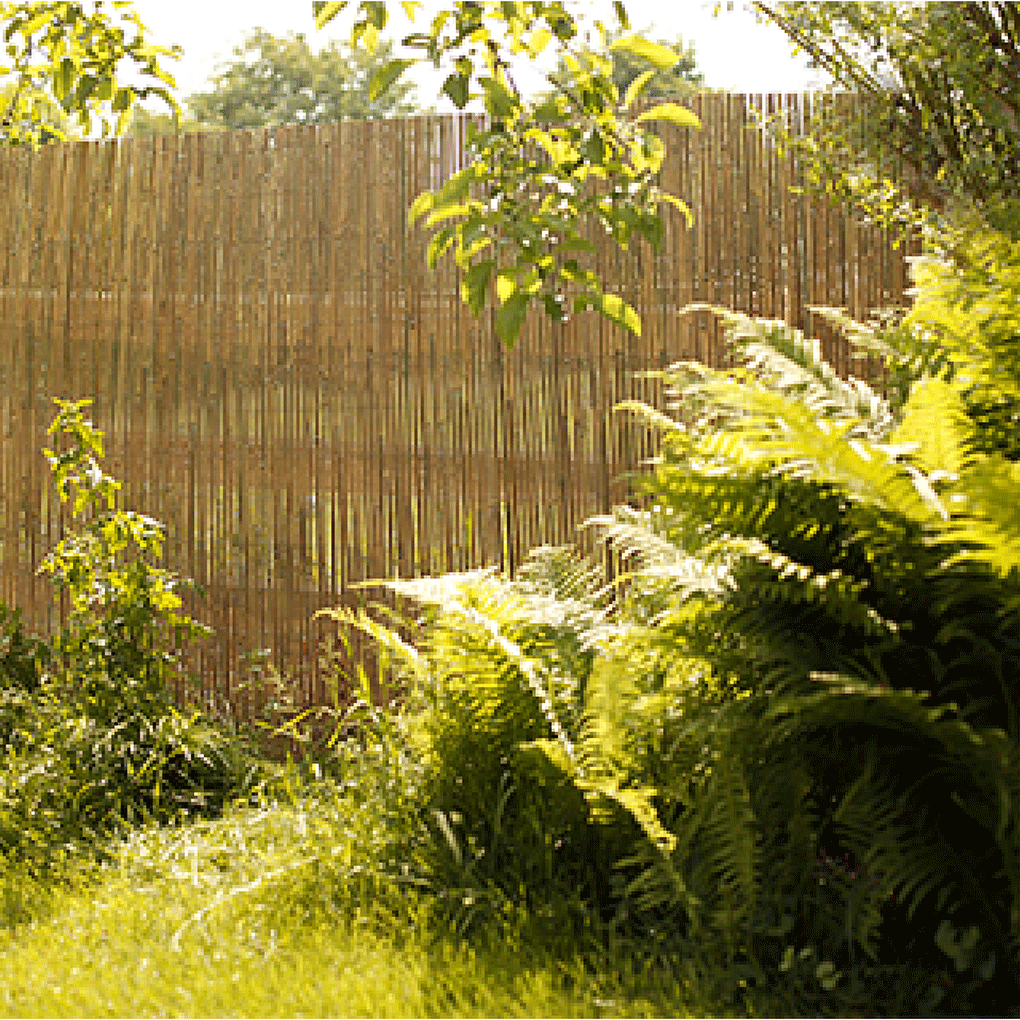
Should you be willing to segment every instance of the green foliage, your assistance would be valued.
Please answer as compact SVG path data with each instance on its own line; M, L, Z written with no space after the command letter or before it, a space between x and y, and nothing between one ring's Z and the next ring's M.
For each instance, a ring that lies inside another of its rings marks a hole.
M0 601L0 688L13 689L30 694L38 689L41 677L45 669L50 663L52 652L47 642L38 636L25 634L21 619L21 609L11 610Z
M143 515L114 508L118 484L101 471L102 438L81 413L88 402L57 401L60 411L49 432L68 441L66 447L46 451L61 502L72 502L72 515L81 524L53 549L41 566L70 597L70 616L51 653L48 644L23 637L16 615L5 629L0 716L0 730L5 736L0 784L0 850L6 857L47 868L66 854L141 820L219 809L226 798L240 792L245 776L244 754L196 711L180 711L171 702L169 683L181 672L173 641L205 630L180 613L179 580L149 561L161 553L162 526Z
M797 330L716 310L727 325L737 366L725 374L690 365L672 376L684 421L668 423L648 409L648 420L665 428L663 456L647 480L648 530L727 572L727 581L700 613L660 617L679 655L699 655L735 676L747 696L686 716L686 728L665 755L681 776L712 775L688 793L680 781L675 828L679 848L668 863L641 851L648 870L634 883L646 910L697 897L698 946L720 946L747 979L771 984L790 971L791 950L807 944L832 965L845 1009L891 973L910 974L921 995L910 1009L967 1008L1015 999L1018 856L1014 815L1017 792L1017 548L1013 464L985 444L965 402L979 387L1000 397L1012 393L1017 377L995 309L1008 307L1006 275L989 274L983 285L942 263L918 266L919 299L902 325L886 331L857 326L850 335L886 352L909 390L907 400L887 402L866 384L839 380ZM964 964L950 990L934 978L946 943ZM840 866L818 887L819 847ZM967 954L944 935L953 924L970 932ZM942 358L930 358L936 328ZM966 311L990 308L987 321Z
M128 3L115 3L120 24L104 12L99 1L90 15L80 3L34 1L1 5L0 17L6 24L4 37L11 62L0 68L0 74L17 75L16 82L5 91L1 131L8 144L30 144L36 147L43 141L66 139L65 117L73 114L84 133L90 133L93 115L99 115L105 138L112 127L106 117L114 115L113 133L119 133L127 126L134 101L153 95L162 98L177 116L179 110L167 87L174 88L174 79L157 63L160 56L180 57L180 47L169 49L152 45L145 39L145 26ZM158 80L162 85L118 85L118 68L129 57L142 77ZM60 116L50 114L54 99L59 106ZM134 28L133 38L128 38L125 30Z
M63 658L73 664L76 681L101 717L107 720L120 711L126 694L134 691L142 702L169 702L168 684L179 671L173 642L210 633L208 629L181 613L180 581L165 569L153 566L150 560L162 555L162 525L137 512L114 509L119 483L103 473L97 460L103 456L102 436L82 414L90 401L73 402L58 400L59 413L48 433L67 437L66 449L45 451L61 503L72 502L73 516L83 522L80 530L65 537L46 557L39 571L52 575L57 590L69 592L72 612L59 645Z
M1001 2L947 3L754 3L754 9L786 33L792 43L832 76L837 87L862 101L858 118L849 121L839 114L817 117L811 138L799 143L785 137L813 169L813 187L839 200L851 199L878 221L903 224L932 223L931 211L954 219L978 209L991 226L1016 238L1020 227L1014 184L1020 158L1015 99L1020 14L1014 4Z
M594 655L588 641L604 624L602 611L585 601L553 596L549 589L557 577L562 583L576 565L559 550L537 551L516 583L485 573L388 583L397 593L435 607L424 651L398 646L393 634L366 616L336 609L324 613L342 623L359 627L397 651L410 686L399 720L409 754L422 763L418 815L432 834L422 865L431 887L460 900L454 918L464 927L484 909L492 911L524 894L526 904L573 904L575 922L584 901L610 908L611 864L639 829L627 815L605 811L606 829L599 832L589 824L585 797L606 784L573 784L558 763L571 759L580 724L583 693Z
M221 128L237 129L305 124L326 124L349 119L368 119L416 112L413 85L396 81L370 96L372 78L391 61L392 42L382 42L371 55L362 49L339 46L335 43L313 54L302 34L278 37L256 27L234 51L235 59L219 70L209 91L190 95L186 101L195 122Z
M21 116L26 123L31 122L39 132L38 140L42 145L50 142L73 138L76 134L66 113L53 99L43 93L36 93L22 103ZM9 84L0 88L0 109L6 109L19 102L18 85Z
M562 551L538 550L514 581L484 573L388 584L433 607L422 643L404 657L421 697L403 717L410 747L424 762L423 805L434 813L431 880L493 907L515 879L534 891L578 888L622 931L659 934L689 961L701 989L733 1008L750 989L759 1010L800 1013L989 1011L1016 1002L1018 986L1020 731L1016 685L1020 656L1015 463L987 444L968 400L1009 396L1020 377L1010 344L1012 248L988 234L979 252L999 251L1001 270L984 274L930 259L915 266L918 298L909 316L867 325L841 320L861 351L882 356L890 386L841 379L823 359L819 343L786 326L715 309L726 325L733 365L724 372L686 364L667 372L677 417L630 404L663 432L662 452L640 485L646 509L623 508L589 522L620 562L617 580L607 589L599 562ZM588 881L571 852L542 875L541 843L526 838L530 827L595 863ZM383 634L364 617L337 616Z
M637 114L628 109L638 90L633 87L623 98L614 82L612 52L668 73L678 65L676 51L628 33L611 41L603 23L595 24L601 44L597 50L581 42L578 19L560 2L517 5L459 2L435 16L428 31L411 34L402 42L438 67L447 59L451 67L442 91L462 110L472 97L483 99L490 123L485 128L469 125L470 163L433 192L422 192L410 207L410 219L438 228L428 247L430 268L452 247L462 272L462 298L477 316L495 294L499 302L494 319L496 334L507 345L516 341L533 301L538 301L554 322L563 322L572 313L593 309L632 332L640 333L640 317L623 298L609 290L578 254L594 250L586 231L587 221L607 231L624 250L637 237L658 248L663 230L659 204L670 203L691 223L689 207L655 183L665 155L664 143L646 126L655 119L686 128L701 127L695 115L681 105L666 103ZM559 46L569 79L553 80L556 95L526 103L510 76L509 54L524 53L535 59L551 46ZM371 54L387 18L385 3L361 4L364 16L353 24L352 46L363 40ZM392 83L418 60L392 61L377 73L377 84ZM348 6L344 2L312 5L320 28ZM629 31L624 7L614 5L623 32Z

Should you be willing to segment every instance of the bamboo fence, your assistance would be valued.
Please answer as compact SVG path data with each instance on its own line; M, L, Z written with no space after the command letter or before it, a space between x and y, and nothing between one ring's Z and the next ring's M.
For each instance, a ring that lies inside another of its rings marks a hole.
M91 418L106 432L106 471L124 483L121 502L166 524L165 564L206 589L188 608L217 632L213 640L188 652L206 698L228 699L241 716L256 709L238 693L240 655L268 647L275 665L297 671L300 702L324 697L313 661L330 626L311 620L315 610L368 597L349 588L365 578L418 576L494 564L511 573L532 546L570 542L582 520L628 498L627 473L655 449L652 435L612 407L626 397L658 402L658 384L634 375L688 357L719 364L722 335L712 316L678 314L688 302L707 301L786 321L823 337L828 356L845 372L847 350L807 311L810 304L845 306L855 315L904 300L907 248L819 202L791 193L801 169L752 126L751 111L789 113L797 125L812 113L808 95L710 95L689 102L704 124L700 131L662 130L669 154L660 183L690 203L695 227L664 205L665 235L658 255L641 243L623 254L601 239L595 266L640 311L644 329L638 338L588 313L555 328L536 310L512 350L497 343L488 312L475 320L459 298L459 274L449 257L432 274L424 264L428 232L407 226L407 207L463 164L468 116L451 116L49 145L38 152L0 151L0 183L6 196L0 219L0 473L0 599L22 608L29 626L44 634L59 627L60 609L37 569L66 524L42 452L56 397L92 400Z

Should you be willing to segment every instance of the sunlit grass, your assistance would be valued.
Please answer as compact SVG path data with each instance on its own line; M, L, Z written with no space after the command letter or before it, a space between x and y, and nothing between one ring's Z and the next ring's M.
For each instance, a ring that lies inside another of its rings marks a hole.
M87 887L54 894L41 918L0 932L0 1013L6 1016L430 1016L606 1016L705 1015L676 975L650 968L624 953L593 966L591 954L561 938L548 922L518 914L512 922L480 928L460 940L439 917L428 894L387 882L366 865L365 853L379 836L326 800L306 807L234 810L221 820L180 827L142 830L120 847L119 858L96 872Z

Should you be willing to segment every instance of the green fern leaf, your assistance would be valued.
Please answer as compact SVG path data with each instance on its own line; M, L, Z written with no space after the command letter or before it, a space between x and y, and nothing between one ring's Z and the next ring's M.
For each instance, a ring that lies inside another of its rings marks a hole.
M903 412L902 419L890 437L893 444L917 444L916 460L925 471L958 475L964 463L964 446L969 428L969 423L957 388L941 380L929 379L915 383Z

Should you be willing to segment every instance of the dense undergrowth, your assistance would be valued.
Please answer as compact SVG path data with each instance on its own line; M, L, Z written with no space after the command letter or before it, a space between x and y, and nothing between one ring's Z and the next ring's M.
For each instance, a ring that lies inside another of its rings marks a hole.
M1019 1000L1020 875L1017 668L1020 645L1020 470L1010 423L1020 396L1018 251L1002 237L981 234L968 261L918 263L916 303L906 319L868 326L837 320L886 370L880 383L841 380L797 330L724 311L735 367L722 374L693 364L671 369L672 413L630 405L662 430L662 455L640 479L644 505L588 522L624 568L607 585L602 561L571 548L535 550L513 580L490 571L387 583L424 610L398 632L387 615L335 609L325 615L374 635L398 684L393 705L374 706L368 676L338 677L352 696L300 766L269 763L254 736L231 734L169 700L175 630L195 634L199 625L181 616L177 579L152 565L162 535L156 522L114 507L115 483L98 468L102 449L79 404L62 404L54 429L66 448L49 454L56 484L79 523L45 564L73 606L66 630L50 646L5 614L0 659L5 765L0 783L0 839L4 860L0 994L4 1013L244 1014L329 1013L495 1015L1016 1015Z

